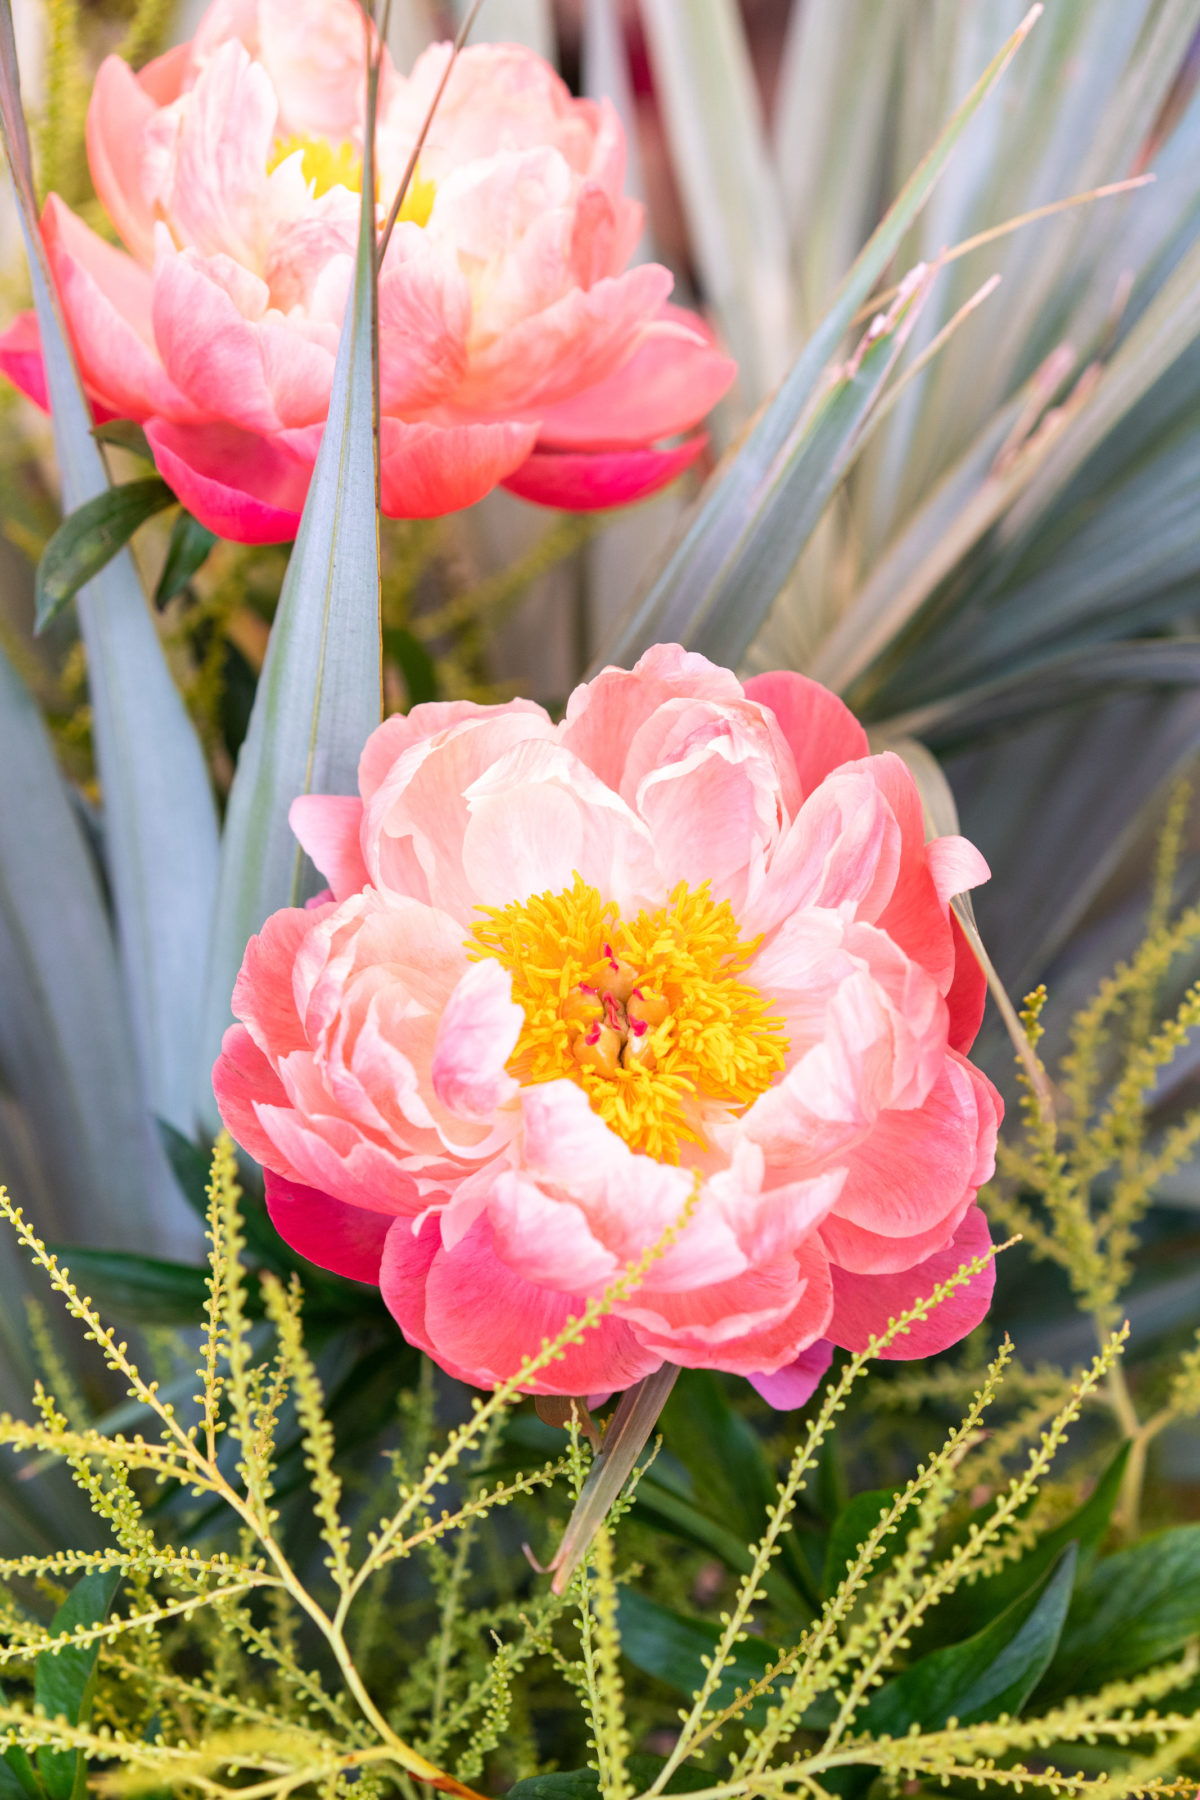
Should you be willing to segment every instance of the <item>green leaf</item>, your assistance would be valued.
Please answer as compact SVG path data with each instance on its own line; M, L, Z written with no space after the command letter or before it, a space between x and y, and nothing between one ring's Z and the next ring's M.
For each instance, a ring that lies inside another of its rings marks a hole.
M147 519L175 502L175 496L159 477L151 477L103 490L68 515L46 545L37 567L35 587L36 631L40 632L90 579L105 567Z
M823 1581L824 1592L831 1594L835 1591L864 1541L896 1498L896 1489L875 1489L857 1494L836 1517L828 1539ZM886 1541L872 1568L876 1573L886 1567L902 1546L904 1533L902 1521Z
M596 1800L600 1793L598 1772L591 1769L574 1771L560 1771L519 1780L506 1791L511 1800ZM698 1792L713 1786L714 1778L710 1773L685 1763L673 1772L662 1790L668 1794ZM643 1754L633 1754L626 1759L626 1769L635 1792L642 1792L651 1786L665 1765L665 1759Z
M90 850L68 796L38 707L0 651L0 768L4 769L0 829L0 1063L7 1090L17 1104L34 1167L11 1178L40 1182L55 1209L54 1228L63 1232L72 1218L111 1243L145 1244L153 1228L158 1196L151 1174L157 1153L142 1102L133 1037L121 985L110 922Z
M80 1245L55 1247L56 1253L102 1309L120 1319L141 1325L190 1326L203 1322L207 1291L208 1267Z
M634 1502L639 1515L658 1530L705 1550L738 1574L748 1574L754 1561L745 1538L720 1522L662 1478L662 1463L657 1461L638 1483ZM761 1585L772 1603L782 1615L809 1617L815 1609L806 1590L799 1588L793 1577L772 1566L762 1578Z
M1132 1675L1181 1651L1200 1631L1200 1525L1191 1524L1158 1533L1097 1563L1082 1582L1072 1605L1055 1659L1039 1693L1039 1701L1055 1704L1060 1697L1091 1692L1107 1682Z
M404 677L410 706L437 700L440 690L436 664L425 645L410 631L402 627L387 627L383 634L383 646L386 657L399 666Z
M354 794L358 760L368 734L380 722L382 684L376 446L375 251L373 148L374 86L372 82L365 141L359 235L354 277L341 334L327 419L228 803L209 957L202 1047L204 1068L211 1067L230 1017L230 996L247 941L273 911L302 903L320 886L287 823L292 800L306 793ZM205 1077L201 1102L212 1121L211 1092Z
M26 1752L14 1745L0 1755L0 1800L43 1800L44 1791L37 1779L31 1762Z
M117 917L121 966L148 1111L186 1127L193 1115L203 976L197 949L207 938L216 871L217 827L215 803L201 745L171 675L129 552L121 551L76 596L87 660L93 736L104 803L107 870ZM0 131L16 192L38 321L65 509L72 512L107 489L108 479L51 280L38 224L9 0L0 5ZM146 1149L160 1193L159 1230L182 1210L157 1144Z
M718 659L736 663L756 634L820 516L825 501L852 455L855 437L870 410L913 315L910 305L862 361L854 378L841 377L829 388L829 371L860 307L869 297L945 167L964 130L1032 26L1032 13L1008 40L963 101L856 260L831 307L741 447L718 470L686 522L662 569L597 662L627 663L656 641L678 639Z
M114 445L153 464L153 454L142 426L134 421L127 419L113 419L95 425L92 429L92 435L99 442Z
M173 525L166 559L154 595L156 605L162 607L183 590L202 566L219 539L186 510L181 510Z
M876 1735L903 1736L914 1723L926 1730L938 1730L953 1716L963 1725L1019 1714L1050 1665L1066 1619L1075 1573L1076 1549L1070 1544L1042 1577L1026 1593L974 1636L926 1656L879 1689L856 1718L855 1729Z
M691 1618L631 1589L620 1591L618 1620L622 1652L637 1669L658 1679L688 1699L700 1687L706 1674L701 1658L713 1654L721 1636L721 1628L702 1619ZM717 1710L732 1703L737 1688L744 1689L759 1679L783 1653L781 1649L753 1636L736 1645L711 1703ZM743 1715L748 1722L763 1723L770 1701L764 1694Z
M49 1719L64 1718L72 1724L84 1723L90 1703L99 1646L96 1642L39 1654L35 1671L35 1701ZM50 1629L56 1634L103 1622L122 1578L121 1570L94 1571L81 1577L54 1616ZM80 1800L86 1781L86 1768L78 1752L43 1748L37 1751L37 1766L49 1800Z
M709 1371L684 1370L661 1418L665 1446L689 1469L704 1508L729 1529L743 1547L757 1542L765 1529L767 1514L778 1498L778 1481L754 1428L736 1411L717 1377ZM810 1606L817 1602L813 1585L796 1549L794 1531L782 1538L779 1568Z

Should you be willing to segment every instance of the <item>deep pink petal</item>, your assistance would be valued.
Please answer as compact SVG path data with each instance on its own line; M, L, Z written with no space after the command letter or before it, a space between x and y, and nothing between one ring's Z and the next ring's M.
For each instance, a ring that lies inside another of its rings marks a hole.
M717 350L713 335L696 315L667 304L659 317L668 330L652 326L639 349L611 375L576 395L544 410L539 445L559 450L606 450L638 448L695 428L731 386L737 374L737 363Z
M18 315L0 336L0 370L15 387L44 411L49 411L49 401L36 315L32 310Z
M181 427L163 419L151 419L144 425L160 474L191 513L217 535L242 543L283 543L295 538L313 464L290 451L286 446L222 423Z
M970 945L959 919L952 915L951 922L955 953L954 974L946 999L949 1017L948 1041L951 1048L964 1054L971 1049L981 1024L987 999L987 978Z
M394 1220L389 1215L349 1205L331 1195L286 1179L268 1169L265 1175L265 1197L270 1218L285 1242L307 1260L346 1278L373 1285L378 1284L385 1239Z
M967 1263L986 1252L991 1242L985 1217L978 1205L970 1207L950 1244L912 1269L889 1275L861 1275L833 1268L834 1310L828 1334L834 1344L853 1352L864 1350L871 1337L882 1335L888 1325ZM994 1258L982 1270L935 1307L926 1319L913 1325L880 1353L887 1360L906 1360L931 1355L961 1340L983 1320L990 1304L995 1279Z
M754 676L744 684L747 696L772 710L791 749L805 794L810 794L832 770L847 762L867 757L869 748L866 732L844 703L831 691L807 677L788 671L777 671Z
M314 864L331 885L331 897L340 902L365 887L369 879L361 850L360 835L364 805L359 797L308 794L294 800L288 814L291 829Z
M538 449L502 484L511 492L533 503L565 510L588 511L631 504L654 493L679 477L700 456L708 441L703 432L673 448L662 450L646 449L612 452L580 453Z
M142 144L144 128L160 105L148 90L146 69L140 79L122 58L111 54L102 62L94 80L86 127L88 163L97 196L127 247L145 265L152 263L154 248L154 210L142 186ZM186 46L175 51L171 69L181 71L180 49L186 58Z
M776 1410L792 1410L804 1405L812 1396L832 1363L833 1345L828 1339L818 1339L789 1364L772 1374L752 1374L747 1377L753 1387Z

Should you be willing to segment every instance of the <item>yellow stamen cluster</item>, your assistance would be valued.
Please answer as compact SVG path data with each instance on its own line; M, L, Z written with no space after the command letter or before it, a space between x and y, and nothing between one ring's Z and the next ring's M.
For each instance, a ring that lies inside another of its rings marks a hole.
M339 184L353 192L361 192L362 176L362 157L348 140L336 145L324 138L299 134L279 137L275 140L267 167L269 173L278 167L286 158L300 152L303 176L311 184L314 196L320 197ZM421 176L419 165L409 183L398 216L398 221L415 223L423 228L428 222L436 195L436 183Z
M498 908L481 908L482 919L465 946L472 958L494 957L512 974L514 999L524 1008L525 1024L508 1069L528 1085L568 1077L584 1088L595 1111L634 1148L664 1162L678 1163L683 1142L704 1145L699 1107L705 1100L743 1109L768 1087L784 1066L788 1043L770 1002L742 979L759 941L742 942L730 903L714 901L706 884L695 891L679 883L665 905L627 921L577 874L572 887Z

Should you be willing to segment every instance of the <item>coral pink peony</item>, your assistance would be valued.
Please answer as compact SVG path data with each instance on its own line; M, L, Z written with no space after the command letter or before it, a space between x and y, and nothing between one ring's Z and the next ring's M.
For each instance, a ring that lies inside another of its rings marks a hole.
M143 422L160 471L187 507L216 532L241 541L282 541L294 535L326 413L358 229L364 97L364 24L356 0L214 0L194 39L135 73L116 56L101 65L88 113L87 146L95 188L127 250L106 243L52 193L42 219L45 242L86 385L99 413ZM391 516L427 516L471 505L500 482L535 501L581 508L627 503L663 485L697 456L703 436L661 449L658 441L691 431L728 387L735 372L698 319L667 304L673 278L662 266L625 268L640 230L641 208L623 196L624 135L611 105L575 99L544 61L517 46L479 46L461 55L436 115L382 267L379 296L382 504ZM379 216L395 194L450 52L444 44L426 52L406 79L384 57L377 142ZM27 313L0 338L0 370L44 406L46 397L35 323Z
M868 753L864 732L836 697L794 673L738 679L670 645L650 651L630 674L613 668L576 690L559 726L535 705L430 704L390 719L369 738L359 766L361 798L304 797L291 810L297 836L331 885L323 902L275 914L247 950L214 1086L228 1129L266 1169L268 1206L283 1237L317 1264L378 1285L404 1334L453 1374L484 1386L502 1380L693 1207L641 1286L538 1379L538 1391L575 1394L622 1388L668 1362L746 1374L777 1405L795 1405L812 1391L835 1344L855 1350L989 1243L975 1193L991 1172L1000 1098L966 1056L983 1011L983 981L949 910L949 897L987 877L980 854L961 837L925 842L919 796L903 762ZM889 1348L889 1356L923 1355L955 1341L983 1317L992 1291L991 1264Z

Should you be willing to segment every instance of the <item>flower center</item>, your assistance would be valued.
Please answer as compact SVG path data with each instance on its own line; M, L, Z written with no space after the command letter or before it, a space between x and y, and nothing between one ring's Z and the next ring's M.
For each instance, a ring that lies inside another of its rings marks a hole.
M526 1085L568 1077L584 1088L595 1111L635 1149L676 1164L685 1140L703 1146L702 1107L706 1101L743 1109L781 1073L788 1047L780 1018L770 1013L771 1002L741 979L759 941L741 941L730 904L713 900L706 885L693 891L681 882L665 905L624 922L617 908L576 875L573 887L499 908L480 908L483 918L465 945L472 958L495 957L509 972L526 1020L508 1069Z
M300 152L302 173L312 187L314 197L320 197L339 184L353 192L361 192L362 174L362 158L351 142L346 141L336 145L326 138L299 134L279 137L275 140L267 167L269 174L290 156ZM423 228L428 222L436 195L436 183L422 177L418 165L409 184L398 217L400 221L412 222Z

